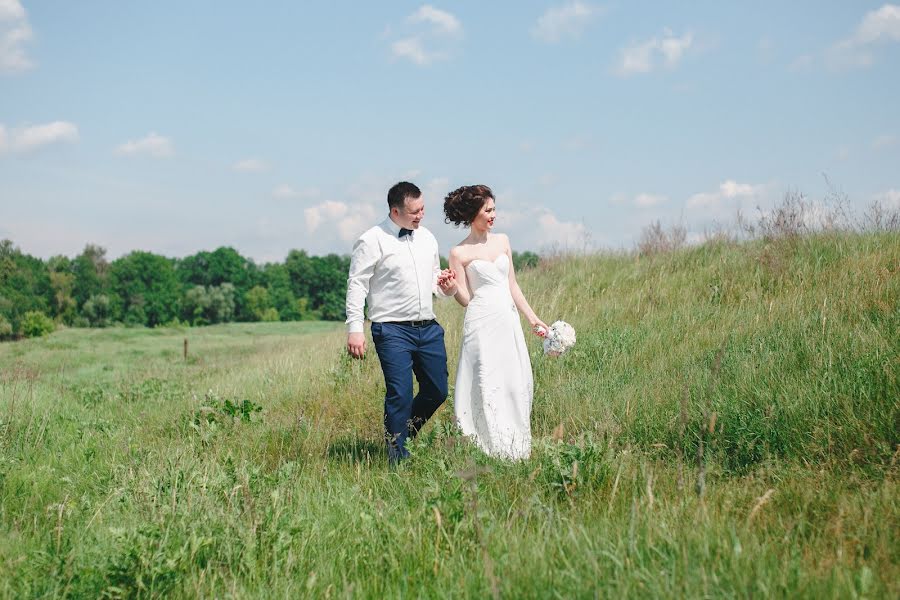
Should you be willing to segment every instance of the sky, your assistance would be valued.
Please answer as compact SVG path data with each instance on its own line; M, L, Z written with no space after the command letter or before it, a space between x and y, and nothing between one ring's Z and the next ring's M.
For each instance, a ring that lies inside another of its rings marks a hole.
M397 180L414 181L425 193L425 224L437 236L443 255L467 233L443 222L442 198L460 185L491 185L498 203L495 230L509 234L514 250L551 251L633 247L645 225L684 225L694 240L718 224L732 224L739 209L750 215L794 191L818 201L838 192L860 211L874 201L900 209L900 4L856 0L611 2L514 0L441 2L237 2L204 0L137 2L0 0L0 234L32 256L76 255L89 243L105 247L111 259L138 249L179 257L228 245L259 262L282 261L290 249L348 255L358 234L387 216L386 191Z

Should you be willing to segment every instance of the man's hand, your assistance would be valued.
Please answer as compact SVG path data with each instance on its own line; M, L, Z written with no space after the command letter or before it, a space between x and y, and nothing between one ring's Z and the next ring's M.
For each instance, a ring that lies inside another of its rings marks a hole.
M438 285L444 294L448 296L454 295L457 290L457 283L454 270L449 269L443 269L438 278Z
M366 343L365 334L361 332L356 332L354 333L349 333L347 345L348 352L353 358L360 359L364 357L366 350Z

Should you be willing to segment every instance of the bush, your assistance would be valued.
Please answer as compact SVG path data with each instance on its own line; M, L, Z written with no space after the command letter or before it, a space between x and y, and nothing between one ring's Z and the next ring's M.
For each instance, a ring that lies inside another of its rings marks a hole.
M3 340L11 338L13 333L13 329L12 325L4 316L0 315L0 340Z
M22 332L27 337L40 337L53 332L55 328L54 322L41 311L27 311L23 317L22 322Z
M656 221L643 228L638 243L638 251L641 256L650 256L677 251L685 246L687 238L687 229L682 225L674 225L668 230L664 229L660 221Z
M280 315L276 308L270 307L262 312L260 316L260 320L266 322L276 322L280 320Z

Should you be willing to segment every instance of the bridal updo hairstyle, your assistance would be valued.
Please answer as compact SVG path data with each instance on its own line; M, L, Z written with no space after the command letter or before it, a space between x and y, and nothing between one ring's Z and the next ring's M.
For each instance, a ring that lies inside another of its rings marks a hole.
M475 218L488 199L495 199L491 189L485 185L472 185L458 188L447 195L444 201L445 222L449 224L469 226Z

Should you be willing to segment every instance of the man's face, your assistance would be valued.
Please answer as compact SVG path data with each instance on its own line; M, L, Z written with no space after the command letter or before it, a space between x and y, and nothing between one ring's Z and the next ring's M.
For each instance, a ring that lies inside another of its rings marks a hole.
M424 200L422 196L418 198L406 197L403 208L393 207L391 211L400 227L413 230L417 229L424 215Z

